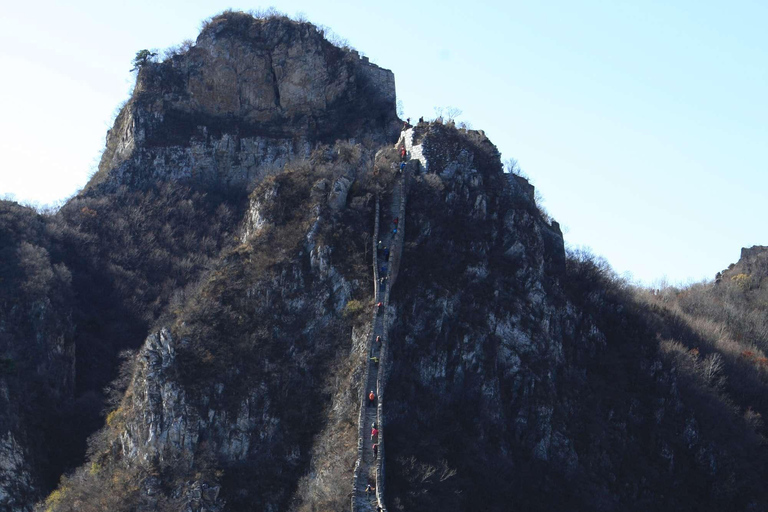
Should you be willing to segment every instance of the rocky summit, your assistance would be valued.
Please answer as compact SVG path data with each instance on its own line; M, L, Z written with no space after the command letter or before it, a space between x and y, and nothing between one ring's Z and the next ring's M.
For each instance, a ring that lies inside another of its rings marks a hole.
M393 72L377 67L355 51L336 48L313 26L307 23L287 23L279 19L261 20L230 15L211 19L191 48L160 63L150 63L139 70L133 95L108 133L106 147L96 174L89 185L105 184L138 186L158 180L191 178L245 185L260 180L269 168L278 169L293 157L306 158L318 142L330 143L342 139L372 140L382 144L397 128L395 109L395 85Z
M742 250L742 259L709 282L659 289L635 288L615 275L606 262L584 252L566 251L559 224L542 211L529 180L503 167L499 152L485 134L440 118L410 124L397 118L394 76L351 49L334 46L316 26L277 14L258 16L228 11L207 21L196 41L162 59L137 59L136 87L108 133L99 169L84 189L54 214L44 214L5 200L0 207L0 510L17 511L428 511L768 511L765 415L768 411L768 277L765 246Z

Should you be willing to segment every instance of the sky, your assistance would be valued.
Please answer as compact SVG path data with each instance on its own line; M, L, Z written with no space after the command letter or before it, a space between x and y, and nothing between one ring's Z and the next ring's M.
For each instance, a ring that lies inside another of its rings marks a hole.
M435 107L456 107L463 112L457 119L485 131L506 159L514 157L543 197L543 205L562 226L568 247L585 247L608 260L616 272L640 284L685 283L709 278L738 259L741 247L768 244L765 226L768 208L768 1L647 0L455 1L288 0L263 4L190 0L135 1L43 0L5 4L0 22L0 196L38 205L57 203L76 193L94 172L112 122L132 87L131 59L142 48L164 49L196 37L203 20L226 9L247 10L272 6L292 16L302 12L313 23L326 26L379 65L395 72L398 96L407 117L435 117Z

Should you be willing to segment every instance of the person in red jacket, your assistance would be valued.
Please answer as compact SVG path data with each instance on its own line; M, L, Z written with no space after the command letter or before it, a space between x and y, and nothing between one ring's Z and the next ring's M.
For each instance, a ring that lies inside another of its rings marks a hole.
M379 431L375 426L375 423L371 430L371 441L375 440L373 439L376 438L377 438Z
M375 401L375 394L373 390L371 390L368 396L369 400L369 406L373 405Z

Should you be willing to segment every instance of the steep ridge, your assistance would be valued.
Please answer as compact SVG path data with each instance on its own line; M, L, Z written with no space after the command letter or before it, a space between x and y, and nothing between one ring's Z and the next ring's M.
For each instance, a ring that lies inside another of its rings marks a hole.
M404 220L408 172L403 172L394 187L391 204L385 219L380 217L380 201L377 197L373 237L374 297L373 329L368 341L369 355L364 375L366 385L362 390L358 439L358 459L354 470L352 508L353 512L379 509L386 510L384 495L385 430L384 411L384 396L387 362L388 328L392 321L388 317L391 288L395 283L400 262L405 224ZM383 262L386 266L378 267L378 253L390 255ZM371 403L369 393L374 393L376 399ZM379 431L376 436L371 435L374 427ZM373 452L374 442L377 448L377 456ZM368 490L369 486L376 490L372 493ZM385 226L382 234L381 224Z
M575 253L566 258L559 227L537 211L532 188L523 178L502 174L500 161L482 132L464 131L437 123L417 125L405 138L414 158L421 153L426 172L414 178L409 192L404 264L392 301L396 312L389 339L392 371L387 386L387 498L389 510L649 510L762 510L767 498L754 476L766 472L764 458L745 455L761 444L752 432L755 414L744 402L745 413L727 413L729 400L719 397L717 360L709 342L687 333L674 312L665 320L650 320L644 305L635 303L629 288L593 259ZM739 284L757 300L763 299L750 277L738 274L721 293L730 295ZM762 356L754 351L730 356L742 368ZM658 339L684 335L691 343L688 350ZM753 333L765 324L745 322ZM726 310L722 316L736 318L734 312Z

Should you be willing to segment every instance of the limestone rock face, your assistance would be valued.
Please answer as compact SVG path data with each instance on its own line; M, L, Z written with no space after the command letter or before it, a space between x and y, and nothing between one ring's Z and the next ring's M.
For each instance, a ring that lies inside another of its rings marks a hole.
M730 459L710 437L706 439L700 422L681 396L680 382L633 311L631 302L596 283L597 274L582 276L574 257L566 261L560 227L537 209L532 186L518 176L504 175L498 153L482 132L465 131L434 123L417 125L400 139L412 159L407 167L414 175L408 195L406 244L392 302L396 310L389 342L391 358L387 388L387 498L407 510L474 510L480 502L490 509L550 510L565 507L570 510L625 510L629 500L663 504L674 491L667 484L676 478L709 478L716 482L738 480L727 466ZM727 501L738 493L723 485L708 499ZM643 459L627 471L621 467L629 452ZM474 484L465 487L461 478L471 478ZM757 251L748 251L754 266Z
M503 174L497 150L482 132L463 131L437 124L420 125L405 132L401 141L417 164L405 222L414 239L407 245L395 296L398 307L391 343L393 356L388 413L390 437L422 439L428 437L471 458L469 452L480 453L489 465L488 453L508 454L523 447L528 458L576 472L579 460L566 424L559 420L563 406L558 391L558 377L563 371L569 346L580 324L591 325L558 291L565 261L562 235L556 224L546 220L535 207L532 188L526 181ZM602 347L605 337L593 324L579 340L584 347ZM388 447L390 457L397 460L418 443L410 443L407 450L397 445ZM407 468L397 462L387 468L398 483ZM508 432L513 442L502 441L495 432ZM416 422L411 411L423 407ZM442 434L443 427L453 431L453 438ZM416 464L439 464L421 458Z
M328 245L328 234L352 182L345 167L308 183L294 175L271 177L254 191L240 250L228 256L196 292L195 302L202 308L174 324L152 331L136 355L130 382L120 406L110 413L103 435L110 448L103 450L102 464L119 474L142 474L151 468L172 467L177 477L172 482L164 477L143 478L135 497L146 510L155 510L168 500L181 504L172 510L211 511L236 510L257 498L267 510L283 510L292 496L292 485L282 485L283 479L306 473L318 428L317 420L333 396L324 382L329 361L346 361L352 332L352 358L365 357L366 326L349 331L343 311L359 284L350 282L333 262L334 248ZM310 201L295 209L302 220L290 253L268 264L263 263L268 236L284 236L286 218L293 219L293 211L283 207L294 202L297 187L302 188L301 196ZM319 434L330 443L338 443L336 423L350 424L356 401L354 386L346 385L333 392L335 421ZM330 471L323 457L316 462L322 469L322 479L302 482L301 496L310 497L308 490L329 479L335 489L349 481L354 452L348 453ZM215 331L208 331L210 308L229 300L237 314ZM356 373L344 377L352 381L360 378Z
M370 138L382 142L390 138L396 125L394 76L391 72L375 66L354 52L334 47L313 25L277 18L262 20L238 13L227 13L213 19L190 49L163 62L147 64L140 70L133 96L120 113L107 137L107 147L91 186L140 186L156 179L192 179L227 184L248 184L295 157L305 157L316 142L348 138Z
M337 211L343 209L346 204L350 186L352 185L353 180L346 176L342 176L335 182L331 191L330 190L328 202L331 208Z
M8 431L0 439L0 504L4 510L23 511L28 511L32 509L31 499L35 494L37 486L29 464L30 458L29 453L17 441L13 433Z

